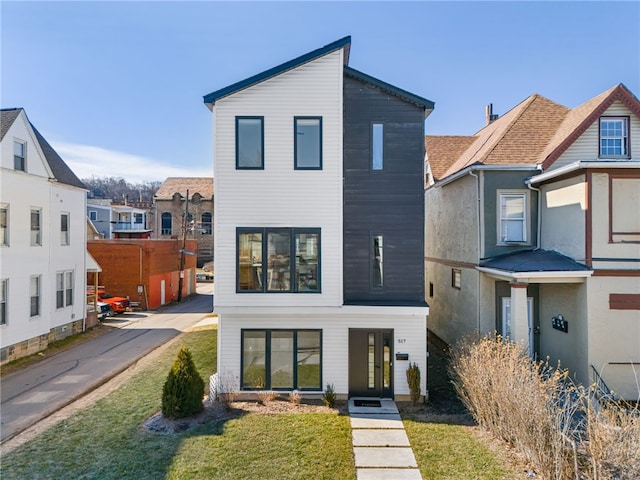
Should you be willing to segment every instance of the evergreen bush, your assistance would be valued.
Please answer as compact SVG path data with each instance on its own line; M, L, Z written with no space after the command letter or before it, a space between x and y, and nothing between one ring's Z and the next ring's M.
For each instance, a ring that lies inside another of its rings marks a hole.
M189 350L187 346L182 346L173 364L163 387L162 398L162 414L166 417L171 419L184 418L203 411L204 381L198 373Z
M323 401L325 405L331 408L333 408L335 404L336 400L336 396L335 389L333 384L327 384L326 389L323 395Z
M421 382L420 369L416 363L410 364L407 369L406 374L408 384L410 391L410 396L412 404L415 405L417 404L420 398L421 393L421 389L420 382Z

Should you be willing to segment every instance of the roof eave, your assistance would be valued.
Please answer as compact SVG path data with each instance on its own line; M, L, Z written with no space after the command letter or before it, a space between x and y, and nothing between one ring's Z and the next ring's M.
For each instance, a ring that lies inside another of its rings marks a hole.
M532 271L516 272L494 268L477 266L476 269L493 277L518 281L528 281L531 283L579 283L584 282L584 279L593 276L593 270L578 270L556 271Z

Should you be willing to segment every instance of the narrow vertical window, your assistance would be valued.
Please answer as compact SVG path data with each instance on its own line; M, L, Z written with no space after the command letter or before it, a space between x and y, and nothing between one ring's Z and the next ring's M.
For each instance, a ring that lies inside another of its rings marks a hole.
M92 221L97 221L97 211L95 210L90 210L89 213L89 219Z
M9 246L9 241L8 207L4 205L0 207L0 246Z
M294 133L295 169L322 169L322 121L321 117L294 117Z
M368 337L368 348L367 361L368 383L368 388L375 389L375 334L369 332Z
M452 287L457 289L460 290L461 288L461 270L459 269L454 269L456 268L452 269Z
M526 216L526 194L522 193L499 193L499 200L500 238L500 243L511 243L509 242L521 243L526 242L527 238L526 232L527 227Z
M321 331L297 331L297 348L296 353L297 357L296 361L297 365L297 387L302 390L307 389L311 389L318 390L322 388L321 381Z
M65 306L69 306L73 304L73 271L65 272Z
M384 283L384 260L383 255L384 251L383 240L383 236L375 233L372 237L372 272L371 283L372 287L377 288L383 287Z
M628 118L622 117L602 117L600 120L600 157L629 157L628 138Z
M69 233L69 213L62 213L60 219L61 245L65 246L70 244Z
M267 386L266 373L266 359L267 355L266 348L266 331L242 331L242 388L257 389L262 389Z
M264 169L264 117L236 117L236 169Z
M212 214L209 212L204 212L201 217L201 224L202 234L207 235L211 235L212 233Z
M171 235L172 233L172 216L170 212L163 212L161 216L161 235Z
M18 141L14 141L14 169L21 171L26 171L26 144Z
M384 135L383 124L374 123L376 124L372 124L372 143L371 147L372 155L372 170L383 170L383 160L384 140L383 142Z
M33 317L40 315L40 276L30 276L30 316Z
M270 337L270 388L277 389L293 389L294 383L294 363L294 331L272 331Z
M319 291L319 234L317 233L301 233L295 232L295 283L296 281L295 290L298 292L315 292Z
M33 246L38 246L42 245L41 232L41 211L38 209L32 209L30 215L30 230L31 234L30 239L30 244Z
M56 273L56 308L64 308L64 273L60 272L61 273Z
M260 232L240 232L238 235L238 244L237 248L238 252L238 291L244 291L248 292L263 291L263 234Z
M276 230L267 232L267 253L268 257L267 284L267 291L291 291L291 257L291 237L290 230L286 229L281 231Z
M8 279L0 279L0 325L5 325L7 322L7 310L8 288Z

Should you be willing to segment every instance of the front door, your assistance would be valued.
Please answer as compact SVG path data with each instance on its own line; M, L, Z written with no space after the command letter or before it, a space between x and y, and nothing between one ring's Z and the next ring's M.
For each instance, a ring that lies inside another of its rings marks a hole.
M393 353L392 349L393 341L393 330L388 329L349 329L349 397L369 397L392 398L393 394Z
M511 340L511 297L502 297L502 336L506 339ZM535 355L535 349L534 336L535 328L534 323L533 300L532 296L527 298L528 322L529 348L530 355L533 359Z

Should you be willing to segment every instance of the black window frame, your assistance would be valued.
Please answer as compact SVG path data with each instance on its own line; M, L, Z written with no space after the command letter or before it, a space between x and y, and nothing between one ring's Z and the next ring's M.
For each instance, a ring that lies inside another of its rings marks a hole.
M206 211L201 214L201 233L204 235L213 235L213 217L212 212Z
M370 254L370 288L375 291L382 291L385 287L384 276L385 268L384 270L385 248L385 235L378 231L370 233L370 240L369 244ZM376 263L376 238L378 237L382 238L382 255L379 269L381 274L380 278L380 282L378 285L374 280L374 276L376 273L377 264Z
M385 147L385 124L382 122L371 122L370 133L371 137L370 144L370 172L380 172L384 171ZM380 149L381 157L380 167L376 168L374 156L374 150L376 149L376 145L374 132L375 126L379 126L378 125L382 128L380 141L381 141Z
M14 140L14 170L26 172L27 143L19 140ZM22 145L22 156L16 155L16 145Z
M171 212L166 211L161 213L161 235L171 235L172 233L173 216L172 216ZM168 223L169 227L165 229L165 219L168 219Z
M245 294L317 294L322 293L322 286L321 279L322 275L321 254L321 228L301 227L236 227L236 293ZM282 233L288 231L290 240L289 253L289 276L290 286L289 290L269 290L267 278L268 267L268 237L269 233ZM297 284L294 280L296 271L296 244L295 240L297 234L317 234L318 243L317 248L318 258L316 283L318 287L314 290L298 290ZM260 279L259 281L261 288L253 290L240 290L240 235L249 233L262 234L262 243L261 250L262 254Z
M235 116L235 156L236 170L264 170L264 159L265 155L264 146L264 116ZM240 166L239 144L240 142L239 135L239 124L241 120L260 120L261 144L261 151L260 166Z
M264 390L283 391L290 391L297 390L305 392L323 392L323 329L305 328L300 329L296 328L262 329L263 328L249 328L241 330L240 361L240 390L245 391L260 391ZM290 388L271 388L271 334L274 332L293 332L293 357L292 361L293 369L293 386ZM319 385L316 387L298 387L298 363L297 359L298 351L298 332L315 332L319 334L319 347L320 351L319 368ZM246 332L264 332L265 344L265 384L263 388L255 387L244 387L244 341Z
M322 116L294 116L294 170L323 170L323 125ZM298 166L298 120L319 120L319 147L318 156L319 166Z

